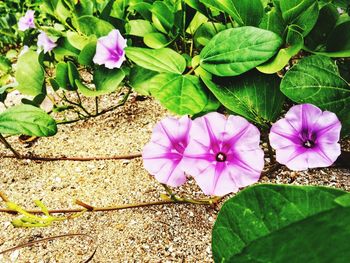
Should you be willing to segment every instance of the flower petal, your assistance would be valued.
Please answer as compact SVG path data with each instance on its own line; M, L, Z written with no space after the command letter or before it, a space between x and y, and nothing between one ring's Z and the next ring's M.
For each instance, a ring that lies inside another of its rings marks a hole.
M311 104L299 104L301 105L296 105L291 108L290 109L286 114L285 118L297 132L299 132L303 130L307 130L315 124L322 115L322 111L317 107Z
M333 113L328 111L324 111L321 116L315 124L314 126L314 130L317 134L317 142L328 143L334 143L338 142L340 138L341 124L339 120L336 115L336 114Z

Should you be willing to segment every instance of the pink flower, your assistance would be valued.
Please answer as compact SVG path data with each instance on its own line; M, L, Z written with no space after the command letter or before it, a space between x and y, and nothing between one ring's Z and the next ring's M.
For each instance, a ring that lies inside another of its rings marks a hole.
M18 22L18 27L20 31L24 31L30 28L35 28L34 19L34 15L35 11L31 10L27 10L25 16L21 17Z
M39 35L38 36L37 45L38 47L43 49L44 53L46 53L50 51L56 47L58 45L55 42L50 39L44 31L41 31Z
M278 121L272 126L270 134L270 141L271 145L276 151L276 158L279 163L284 164L291 170L304 170L310 168L331 166L340 154L340 146L338 142L340 136L341 124L336 115L328 111L323 112L316 106L309 104L295 105L289 110L284 118Z
M179 165L182 159L184 151L189 141L189 132L191 125L191 119L185 116L178 120L174 118L166 118L161 121L154 127L151 141L144 147L142 155L145 169L151 174L160 182L174 187L182 185L186 182L186 176Z
M192 175L204 193L208 195L222 196L229 193L238 191L240 187L243 187L257 182L259 178L264 165L264 151L259 147L260 139L260 133L257 128L242 117L230 115L228 118L221 114L213 112L194 120L192 126L190 133L190 141L184 153L181 166L187 174Z
M118 30L114 29L106 36L99 38L97 44L96 49L96 53L93 59L93 62L99 65L105 65L105 67L111 69L116 68L120 68L122 64L125 59L125 53L124 49L127 45L126 44L127 41L122 36Z

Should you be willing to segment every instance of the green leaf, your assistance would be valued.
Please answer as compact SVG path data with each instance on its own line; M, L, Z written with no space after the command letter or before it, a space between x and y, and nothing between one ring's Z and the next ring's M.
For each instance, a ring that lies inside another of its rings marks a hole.
M212 38L218 33L226 29L227 29L226 26L220 23L217 23L207 22L205 23L204 23L199 27L194 36L194 42L196 46L203 46L207 45Z
M64 57L77 57L79 53L79 49L76 48L72 46L66 37L62 37L64 38L61 38L56 42L58 46L53 49L53 52L55 55L56 60L61 61L62 61L66 58Z
M327 52L347 52L347 57L349 57L350 55L350 21L347 21L336 26L330 35L326 44L326 48Z
M82 35L76 32L70 31L68 31L67 34L67 39L70 44L75 48L79 50L82 50L90 41L91 43L91 38L94 38L92 37L88 37L84 35Z
M316 229L312 228L312 224L305 225L303 220L338 206L333 200L347 192L330 188L311 186L265 185L256 185L243 190L234 197L225 202L221 209L213 229L212 236L212 244L213 255L215 262L315 262L334 262L333 260L327 261L298 260L299 256L301 260L304 256L314 256L322 251L317 249L319 245L311 246L312 252L309 245L303 245L303 239L320 244L333 236L340 234L339 230L333 229L337 233L328 236L323 239L319 238L314 238L322 228L322 224L315 224ZM299 253L294 254L294 250L282 250L286 247L291 246L296 240L299 244ZM329 220L327 219L324 223L328 223L336 221L342 221L343 217L334 217ZM252 247L262 243L261 242L265 244L258 249L254 247L253 251L259 253L259 258L255 254L251 252ZM291 231L287 231L288 235L283 231L291 227L295 234ZM263 257L269 255L276 255L274 259ZM282 260L276 260L280 257L288 257L288 259ZM323 216L317 216L314 222L318 222L317 218L321 219ZM309 234L310 227L315 231ZM323 251L328 254L329 248ZM276 241L270 243L270 238ZM250 261L246 258L251 255ZM293 225L299 225L295 229ZM289 256L293 253L293 257ZM232 260L237 258L237 261ZM340 220L333 220L337 218Z
M182 74L186 67L186 60L182 56L172 49L166 48L159 49L155 50L151 49L134 47L126 47L125 51L128 58L138 65L147 69L159 72L175 73Z
M145 35L143 40L146 45L151 48L158 49L162 48L168 45L171 41L169 41L165 35L161 33L150 33Z
M4 75L11 71L12 67L11 65L11 61L5 57L1 55L0 56L0 76Z
M293 26L289 26L288 29L287 37L286 42L287 48L280 49L276 56L271 59L265 63L257 67L258 70L263 73L268 74L272 74L277 72L281 70L288 64L289 60L301 50L304 44L303 37Z
M242 254L232 256L227 262L236 262L234 263L251 262L257 260L261 262L271 262L282 263L286 262L297 263L301 262L318 263L326 263L330 262L339 263L346 263L350 257L350 253L348 241L350 238L350 208L335 208L329 211L326 211L296 223L292 224L285 228L277 231L268 236L252 242L245 250ZM284 244L277 247L276 244Z
M59 62L56 67L56 76L55 80L59 86L60 87L64 89L68 89L69 82L68 75L68 67L67 63L63 62Z
M224 106L230 110L252 121L261 125L266 126L266 123L275 121L281 112L284 100L284 96L279 89L280 79L274 75L265 75L256 71L252 71L237 77L225 78L221 79L215 83L207 79L203 78L203 80L209 89Z
M98 38L104 36L108 35L113 29L115 29L113 25L112 25L106 21L97 18L97 17L87 15L78 18L78 27L80 32L88 36L92 35L96 35Z
M260 23L264 14L264 11L262 3L260 0L223 0L219 1L215 0L199 0L204 4L215 7L219 10L228 14L241 26L245 25L258 26Z
M171 30L174 24L174 20L175 18L174 14L164 2L160 1L155 1L152 6L151 10L152 14L152 20L154 24L154 25L157 29L165 34Z
M204 15L199 12L196 12L195 16L194 16L186 30L186 33L193 35L194 35L198 28L202 25L208 21L208 18Z
M239 27L225 30L217 34L205 47L200 53L201 59L201 67L213 74L220 76L234 76L239 75L265 62L275 54L282 43L282 39L275 33L254 27Z
M198 77L190 75L182 75L170 73L162 73L151 78L150 85L150 94L160 101L162 105L171 111L177 114L182 115L186 114L193 115L198 113L202 111L207 106L209 98L208 94L205 90L205 86L201 83Z
M154 71L152 71L138 66L134 66L131 70L129 83L132 88L137 92L142 95L151 95L150 90L150 82L153 77L159 73Z
M312 30L309 34L305 39L305 45L310 49L315 50L325 45L327 39L334 28L339 17L339 14L336 8L333 4L328 4L326 5L320 9L320 13L317 21L316 24Z
M313 28L317 21L319 12L317 0L280 0L279 5L282 12L282 16L286 23L290 25L295 25L299 26L302 32L303 36L306 36Z
M96 52L96 48L97 42L98 41L94 40L92 41L86 45L84 47L80 53L78 57L78 62L83 65L88 66L93 64L93 58Z
M279 36L283 36L286 26L284 20L283 20L281 11L278 8L274 7L269 11L269 12L265 14L259 26L260 28L271 31L279 35Z
M348 83L344 79L340 77L338 69L334 61L331 59L324 56L314 55L303 59L286 73L281 83L281 91L292 100L298 103L310 103L315 105L324 110L328 110L335 113L342 122L343 132L348 133L350 130L350 91Z
M32 136L40 136L38 137L47 136L51 136L57 134L57 128L55 120L44 111L36 107L29 105L22 104L10 108L6 110L0 114L0 133L3 134L17 135L22 134Z
M37 96L43 92L44 76L44 70L42 66L39 61L39 54L32 50L28 50L27 52L20 56L17 63L17 67L15 77L18 83L17 90L26 95Z
M96 90L95 91L95 96L97 96L114 92L119 86L123 80L125 76L124 70L120 69L108 69L102 66L96 68L94 72L93 81L95 85Z
M68 73L68 77L69 83L73 90L75 90L76 89L75 82L76 79L80 79L80 75L75 65L75 64L70 61L68 61L67 64Z
M135 20L131 20L127 23L125 27L126 29L126 34L131 35L142 37L150 33L152 33L156 32L156 31L150 22L146 20L137 19Z

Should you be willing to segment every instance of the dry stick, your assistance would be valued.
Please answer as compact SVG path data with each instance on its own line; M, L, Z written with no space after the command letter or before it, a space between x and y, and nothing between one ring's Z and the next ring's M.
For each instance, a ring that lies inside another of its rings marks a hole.
M75 201L76 204L81 206L84 208L68 209L61 209L51 210L47 211L51 214L60 213L77 213L85 211L88 212L102 212L120 210L131 208L136 208L154 206L170 204L178 203L185 204L213 205L217 203L226 196L219 197L200 199L192 199L182 198L175 195L170 190L167 186L163 184L166 190L169 195L170 200L165 200L143 203L127 204L115 206L105 207L95 207L78 200ZM275 164L269 168L266 172L261 174L266 175L279 169L282 166L279 164ZM27 212L33 214L43 214L43 211L39 210L31 210L23 209ZM18 213L15 211L10 209L0 208L0 212L9 213ZM10 200L0 191L0 197L4 202L8 202Z
M0 158L12 158L29 160L40 161L83 161L81 162L88 161L111 160L132 159L143 157L141 153L134 153L136 154L123 155L109 156L111 157L105 156L107 157L67 157L63 156L59 157L46 157L38 156L32 155L34 156L27 155L19 156L19 157L12 155L0 155Z
M66 234L50 237L37 240L25 243L19 245L5 250L0 252L0 255L17 250L25 247L29 247L34 245L40 243L46 242L61 238L72 237L82 236L87 237L94 241L94 239L92 236L85 234L74 233L72 234ZM95 254L97 249L97 245L94 251L90 257L86 260L84 261L85 263L91 261L92 258Z
M164 200L160 200L162 201L157 201L145 203L141 203L129 204L115 206L105 207L94 207L90 205L88 205L84 203L83 208L67 209L59 209L51 210L47 211L51 214L64 213L77 213L85 211L88 212L103 212L121 210L131 208L137 208L155 206L170 204L177 203L190 204L190 203L186 201ZM18 214L17 213L16 211L9 209L0 208L0 212L13 214L14 213ZM26 212L33 214L43 214L43 211L39 210L35 210L25 209ZM198 201L204 201L199 204L206 205L210 205L211 203L210 202L204 203L207 199L198 199ZM82 202L80 201L79 200L77 204L81 205ZM91 209L87 209L88 206Z
M0 140L5 146L7 148L13 153L15 158L21 158L22 156L11 146L3 136L4 135L0 134Z

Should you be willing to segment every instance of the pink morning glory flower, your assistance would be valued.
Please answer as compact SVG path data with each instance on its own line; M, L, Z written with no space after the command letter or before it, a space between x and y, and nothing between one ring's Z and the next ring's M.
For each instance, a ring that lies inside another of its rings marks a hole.
M35 11L31 10L27 10L26 14L22 17L19 19L18 23L18 27L20 31L24 31L30 28L35 28L34 19L34 15Z
M227 118L221 114L213 112L194 120L190 132L190 140L181 163L182 168L187 174L192 175L204 193L207 195L221 196L229 193L238 191L240 188L257 182L259 178L264 165L264 151L259 147L260 139L260 133L257 128L242 117L231 115Z
M295 105L289 110L284 118L273 124L269 137L271 146L276 150L276 158L278 162L285 165L292 170L305 170L309 168L324 167L331 166L341 153L339 141L340 136L341 124L337 117L334 113L327 111L322 112L318 107L310 104Z
M39 35L38 34L37 46L41 49L43 49L44 53L46 53L50 51L56 47L57 45L54 41L50 39L44 31L41 31Z
M127 45L126 44L127 40L123 38L118 29L114 29L106 36L102 37L98 39L96 49L96 53L93 59L93 63L100 65L105 65L105 67L111 69L116 68L120 68L122 64L125 59L125 53L124 49Z
M144 148L142 154L145 169L160 182L174 187L182 185L186 182L186 176L179 165L182 159L184 150L187 146L189 139L189 133L192 121L186 115L179 120L171 117L166 118L161 121L154 127L151 140Z

